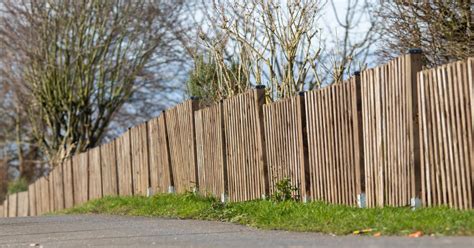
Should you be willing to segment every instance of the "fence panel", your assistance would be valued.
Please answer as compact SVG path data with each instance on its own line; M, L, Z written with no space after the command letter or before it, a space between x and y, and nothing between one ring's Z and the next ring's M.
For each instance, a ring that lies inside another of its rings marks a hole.
M114 141L101 145L100 147L101 166L102 180L103 196L115 196L118 194L117 163L115 144L115 142Z
M9 208L8 213L8 217L17 217L17 213L18 207L17 202L18 204L18 197L16 193L14 194L8 195L8 206Z
M3 203L3 217L7 217L9 216L8 213L9 208L8 203L8 197L6 197Z
M20 217L25 217L29 216L29 204L28 191L25 191L17 193L18 202L17 211L17 216Z
M148 145L147 128L147 124L143 123L130 129L131 149L132 155L132 164L134 195L146 195L149 184L149 174Z
M361 193L361 152L359 142L360 137L357 106L357 84L359 83L358 76L356 76L343 83L330 86L322 89L311 91L305 93L306 124L307 132L309 161L310 195L313 200L321 200L336 204L357 205L357 195Z
M51 211L50 198L51 196L49 186L49 178L48 178L44 176L39 179L40 186L40 190L41 196L40 200L42 207L42 214L47 213Z
M301 96L284 99L274 103L263 105L263 112L265 143L268 170L269 190L272 195L276 188L276 184L281 180L287 178L291 180L291 184L298 188L297 197L306 198L305 164L303 140L303 122Z
M425 206L443 205L463 209L472 208L474 197L473 192L474 174L474 122L473 118L474 112L474 58L445 65L418 73L418 81L420 121L421 167L422 189L422 201Z
M36 209L36 215L38 216L44 213L43 208L42 202L41 200L42 196L41 191L41 184L40 179L37 179L34 184L35 184L35 191Z
M363 131L365 158L365 169L367 206L381 206L385 205L398 206L410 205L410 199L417 195L419 185L415 178L415 173L419 172L417 166L418 140L416 131L414 127L417 123L417 106L415 84L416 72L420 71L422 66L420 54L410 54L395 59L384 65L364 71L361 76L362 96Z
M88 151L89 155L89 200L98 199L102 198L102 182L101 159L101 152L100 147L96 147Z
M37 216L36 198L36 191L35 187L36 185L35 183L31 183L28 188L28 193L29 201L28 199L29 205L29 215L32 216Z
M198 184L196 158L194 115L193 111L197 108L197 102L190 100L188 100L165 112L167 134L169 143L173 182L176 192L181 193L194 187Z
M152 187L154 191L162 193L167 192L169 186L172 185L171 180L170 165L167 135L166 132L166 125L165 114L163 114L158 117L153 119L148 122L149 151L150 181L150 187Z
M4 205L0 205L0 218L1 218L5 217L4 212Z
M88 175L89 160L87 151L83 153L80 153L73 156L72 160L73 174L73 179L74 201L74 206L87 202L89 198L88 195L88 190L89 185L88 180L89 180Z
M124 196L128 196L133 195L133 185L131 152L130 135L130 131L127 131L121 136L115 140L116 148L117 162L118 184L118 189L119 195Z
M203 194L219 197L226 191L225 184L226 180L225 176L224 141L224 137L223 122L221 110L222 104L216 104L216 105L203 109L199 110L195 112L196 139L199 185L199 189Z
M53 187L51 188L50 188L53 195L54 200L53 204L54 208L55 211L64 209L65 206L64 201L64 187L63 182L64 184L63 169L62 164L58 164L50 174L50 178L51 178L53 183Z
M266 179L266 170L264 162L264 143L262 129L262 106L264 102L264 89L251 90L237 96L224 100L223 105L225 136L226 161L228 182L229 198L232 201L243 201L257 199L263 195L267 194L268 185Z
M64 202L65 208L72 208L74 205L74 193L73 172L73 162L71 158L67 158L62 164L63 170L64 193Z

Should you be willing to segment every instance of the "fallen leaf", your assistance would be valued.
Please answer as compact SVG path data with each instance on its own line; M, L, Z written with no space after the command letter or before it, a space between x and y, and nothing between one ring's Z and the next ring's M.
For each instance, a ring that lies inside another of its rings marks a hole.
M414 232L408 235L408 237L415 238L417 238L423 236L423 233L420 231L416 231L418 232Z
M358 234L362 234L370 232L374 231L373 230L372 228L368 228L368 229L357 230L352 233L356 235Z
M372 235L375 237L380 237L381 236L381 232L377 232Z

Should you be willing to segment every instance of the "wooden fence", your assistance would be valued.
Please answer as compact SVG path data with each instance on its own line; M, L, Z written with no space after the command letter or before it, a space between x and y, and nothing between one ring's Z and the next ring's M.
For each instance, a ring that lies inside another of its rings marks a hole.
M416 73L422 69L421 54L412 53L395 59L384 65L361 72L361 81L363 140L365 155L365 176L367 203L369 207L386 205L397 206L410 205L410 200L418 195L417 183L415 177L417 163L415 154L418 148L418 141L414 128L417 124L416 83Z
M224 119L226 160L228 184L228 193L231 201L242 201L258 199L265 195L268 195L268 184L266 180L266 168L264 163L265 159L263 134L262 129L262 106L265 98L263 89L258 89L249 91L232 98L223 101L223 111Z
M418 84L420 116L421 169L422 193L422 200L425 206L442 205L465 209L472 208L474 198L473 194L474 172L474 125L473 121L474 111L474 59L465 60L418 73Z
M297 96L263 106L263 114L264 132L266 144L265 148L267 163L270 194L274 194L278 182L286 178L290 179L292 185L298 189L296 193L300 197L306 199L306 177L305 173L308 171L305 167L305 147L303 143L304 107L303 96Z
M221 196L222 194L227 193L225 157L225 146L223 120L222 109L222 104L219 103L215 105L195 112L196 143L197 147L197 160L199 180L199 190L207 195Z
M67 159L28 187L28 191L9 195L0 206L0 216L32 216L72 207L90 200L109 195L144 195L148 192L164 193L174 188L178 193L195 188L202 193L216 196L227 195L230 201L243 201L256 199L276 193L276 183L287 177L298 190L294 194L308 200L320 200L336 204L363 205L364 193L368 207L383 206L406 206L419 196L424 206L447 205L454 208L471 209L474 203L474 79L474 58L421 72L421 54L412 53L390 61L385 65L367 70L343 83L302 93L298 96L265 105L265 89L258 88L230 98L210 107L199 109L198 100L187 101L163 113L158 117L132 128L113 141Z
M362 192L361 165L361 154L359 126L359 114L357 110L357 89L359 82L359 76L352 78L347 82L322 89L308 92L305 95L306 117L306 125L308 141L309 167L310 189L311 199L324 201L337 204L357 205L357 196Z
M168 187L172 184L171 169L170 154L169 155L168 140L166 130L166 124L165 115L163 114L158 117L151 120L148 123L149 151L150 182L150 186L153 191L160 193L164 193L168 191Z
M194 123L194 112L198 107L196 101L188 100L165 112L165 115L167 127L168 142L170 155L170 159L172 166L172 173L173 182L176 192L181 193L190 190L198 186L196 155L195 130Z

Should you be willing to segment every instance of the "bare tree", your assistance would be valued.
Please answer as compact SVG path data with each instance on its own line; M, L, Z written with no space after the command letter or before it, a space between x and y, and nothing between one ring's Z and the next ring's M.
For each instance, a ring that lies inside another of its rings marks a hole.
M204 8L204 15L209 21L202 30L199 41L204 51L197 57L198 61L204 57L208 65L215 67L216 77L210 76L201 78L213 78L214 86L209 88L205 81L200 84L210 89L218 89L221 99L243 91L251 85L266 84L268 91L267 97L273 100L295 95L299 91L321 87L329 84L341 82L352 72L364 68L372 45L375 41L375 24L372 20L368 23L369 27L363 32L357 32L363 18L367 16L370 6L365 1L349 0L343 13L337 9L332 1L308 0L271 1L257 0L229 1L216 1ZM322 26L324 10L334 11L338 30L343 35L333 34L331 29L324 34ZM323 38L330 35L335 38L329 39ZM194 82L199 77L193 77ZM199 74L196 70L193 75ZM246 80L241 82L237 79Z
M384 1L380 3L380 7L377 13L383 28L381 30L382 37L381 52L383 58L386 59L404 53L407 49L416 47L422 49L428 66L434 66L469 57L474 56L473 22L473 8L472 1L466 0L458 0L456 1Z
M175 28L179 26L183 1L148 0L144 1L107 1L93 0L81 1L63 0L59 1L47 0L40 1L26 0L20 1L4 0L0 21L0 46L9 52L2 54L3 67L9 62L7 69L2 70L2 79L15 86L16 96L27 112L32 134L50 161L54 163L71 154L81 152L96 145L100 141L117 112L133 97L133 93L149 84L159 84L160 70L173 59L170 54L175 51Z

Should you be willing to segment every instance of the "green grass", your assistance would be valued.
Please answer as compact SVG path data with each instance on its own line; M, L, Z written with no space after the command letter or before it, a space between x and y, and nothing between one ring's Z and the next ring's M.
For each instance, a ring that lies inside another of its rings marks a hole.
M266 229L272 229L328 233L339 235L350 234L357 230L372 229L367 234L381 233L383 235L407 235L416 231L421 231L425 235L474 235L474 211L462 211L445 208L424 208L413 211L409 208L385 208L365 209L321 203L322 202L301 203L290 201L278 203L262 200L238 203L231 203L223 204L212 198L208 198L191 194L175 195L163 194L148 198L144 197L108 197L90 202L78 207L64 211L65 214L104 214L138 216L168 217L188 219L211 220L231 222Z

